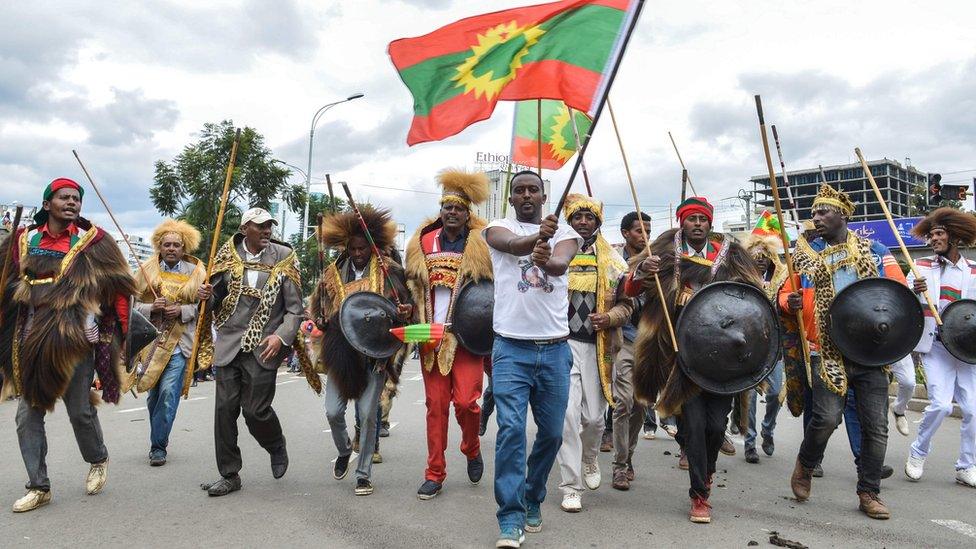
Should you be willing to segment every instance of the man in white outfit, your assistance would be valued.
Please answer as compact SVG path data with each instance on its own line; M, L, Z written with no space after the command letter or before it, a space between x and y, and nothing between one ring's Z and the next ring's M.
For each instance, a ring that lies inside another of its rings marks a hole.
M976 411L976 365L966 363L952 356L943 344L934 318L926 306L925 331L915 351L921 354L930 404L926 408L905 467L905 474L910 480L918 481L923 473L924 461L930 450L932 438L946 416L951 414L953 398L963 411L959 456L955 466L957 484L976 488L976 423L973 416ZM924 303L924 293L931 287L933 299L938 299L938 309L942 311L955 300L976 298L976 263L963 258L959 251L959 245L972 246L976 241L976 216L951 208L939 208L930 214L913 228L912 234L926 238L936 255L916 261L921 278L909 277L909 283Z

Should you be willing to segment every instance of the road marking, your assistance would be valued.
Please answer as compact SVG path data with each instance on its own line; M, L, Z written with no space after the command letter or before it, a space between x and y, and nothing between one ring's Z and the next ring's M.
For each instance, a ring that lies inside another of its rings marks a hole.
M972 538L976 538L976 527L960 521L954 520L944 520L932 519L932 522L948 528L961 534Z
M407 381L418 381L422 379L422 374L417 374L407 379Z
M137 411L145 411L148 409L144 406L139 407L120 410L117 410L116 413L129 413ZM200 397L196 397L185 399L186 402L190 401L203 400L208 398L200 395ZM181 400L182 403L185 400Z
M421 399L416 401L413 403L417 405L422 405L426 403L425 399Z
M387 429L391 430L395 428L395 427L399 425L399 422L391 422L389 428Z
M292 379L290 380L285 381L281 382L275 384L278 385L278 386L294 382L299 380L295 379Z

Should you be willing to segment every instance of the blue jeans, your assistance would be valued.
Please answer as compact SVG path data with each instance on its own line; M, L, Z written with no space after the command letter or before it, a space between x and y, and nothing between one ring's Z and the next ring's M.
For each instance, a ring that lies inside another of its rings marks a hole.
M569 377L572 364L572 355L567 342L538 344L530 340L517 340L496 335L492 353L493 369L492 379L498 430L496 435L494 492L498 509L496 515L501 529L524 526L527 503L539 504L545 500L546 482L562 442L562 434L569 393ZM526 461L526 434L527 408L530 404L537 431L531 453Z
M169 437L177 411L182 390L186 364L186 360L181 351L173 355L161 374L156 386L149 391L147 401L151 432L151 453L161 453L165 456Z
M761 425L761 433L764 438L772 437L776 424L777 416L781 407L779 396L783 384L784 370L784 365L781 360L776 365L767 378L769 387L765 395L765 413ZM751 401L748 420L748 427L744 439L745 449L754 449L757 435L756 427L757 407L757 395L756 391L751 391L750 397Z

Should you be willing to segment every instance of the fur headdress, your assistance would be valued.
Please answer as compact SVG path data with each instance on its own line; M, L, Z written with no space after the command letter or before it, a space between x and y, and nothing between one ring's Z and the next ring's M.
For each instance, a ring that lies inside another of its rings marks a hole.
M173 233L177 234L181 237L184 248L184 252L190 254L196 251L201 241L201 235L198 230L186 222L181 220L165 219L154 231L151 238L152 245L157 253L161 252L163 236Z
M839 210L844 216L848 217L852 215L855 208L855 204L845 192L834 189L831 185L826 184L822 184L813 202L813 208L815 209L819 206L824 205L833 207Z
M568 222L576 212L585 210L590 211L598 220L602 225L603 219L603 203L596 199L577 193L572 193L567 196L564 207L565 211L565 218Z
M450 168L442 171L438 174L437 181L443 190L440 204L442 205L448 202L453 202L469 209L473 205L481 204L490 196L490 183L486 175L481 172L474 173L455 168Z
M929 232L936 228L940 228L948 232L954 242L967 246L976 245L976 216L950 207L943 207L935 210L915 225L910 233L921 239L928 239Z
M325 245L330 247L343 248L347 247L349 239L356 235L365 236L363 229L355 212L350 210L332 215L323 219L320 230L322 239ZM363 205L359 208L371 236L378 249L382 251L387 251L394 245L397 229L389 210L384 208L376 208L370 205Z
M761 253L766 257L774 261L778 261L779 255L783 252L782 244L782 240L778 237L771 235L762 235L751 233L742 242L742 247L754 257Z

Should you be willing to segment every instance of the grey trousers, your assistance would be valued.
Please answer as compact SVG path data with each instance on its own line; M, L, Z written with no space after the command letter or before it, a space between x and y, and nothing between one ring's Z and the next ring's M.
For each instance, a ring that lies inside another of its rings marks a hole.
M368 383L363 393L355 403L357 414L361 421L360 436L360 450L356 472L357 479L369 479L371 474L372 458L376 448L377 436L377 413L380 397L386 382L386 372L378 372L371 366L368 373ZM324 405L333 440L340 456L349 456L353 451L347 428L345 416L348 401L340 396L331 376L327 376Z
M631 461L643 423L645 410L643 405L635 401L633 379L633 368L634 362L633 343L625 340L623 345L618 353L614 364L615 372L612 388L614 401L613 417L614 469L625 468Z
M62 398L80 451L84 460L89 463L99 463L108 459L108 452L104 442L96 408L90 402L89 393L94 376L92 357L89 356L75 367L74 373ZM19 446L28 475L27 489L50 490L50 482L48 477L46 464L47 442L45 428L45 410L31 407L21 398L16 415L16 423Z

